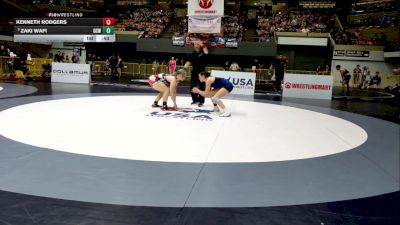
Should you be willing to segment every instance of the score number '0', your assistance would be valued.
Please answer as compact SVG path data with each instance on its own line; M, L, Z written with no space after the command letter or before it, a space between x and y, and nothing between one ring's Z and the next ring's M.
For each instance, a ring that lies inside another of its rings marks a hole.
M103 21L102 22L103 26L114 26L115 20L114 18L103 18Z

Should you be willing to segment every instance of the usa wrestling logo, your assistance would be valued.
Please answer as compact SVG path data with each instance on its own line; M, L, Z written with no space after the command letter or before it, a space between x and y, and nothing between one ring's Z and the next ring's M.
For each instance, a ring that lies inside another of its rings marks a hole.
M154 111L148 114L147 116L151 117L166 118L181 119L188 120L209 121L213 121L212 117L210 116L213 111L212 110L208 110L189 108L181 108L177 111Z
M213 4L213 1L215 0L198 0L199 6L204 9L206 9L210 8Z

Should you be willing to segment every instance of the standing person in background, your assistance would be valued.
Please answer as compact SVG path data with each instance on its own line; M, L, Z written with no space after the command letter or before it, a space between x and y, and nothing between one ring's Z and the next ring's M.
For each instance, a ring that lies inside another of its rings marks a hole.
M316 69L316 73L318 76L321 72L321 66L318 65Z
M168 64L169 64L169 73L172 74L175 72L177 63L175 59L173 58L175 57L171 57L171 58Z
M152 64L152 68L153 74L157 74L158 69L159 65L159 61L158 63L157 59L155 59Z
M233 62L230 67L231 72L232 71L236 71L240 70L240 66L235 62Z
M122 73L123 65L123 61L121 56L119 55L118 54L117 61L117 71L118 75L117 79L121 77Z
M226 71L228 71L230 67L230 62L228 61L226 61L224 65L225 72Z
M348 70L340 65L337 65L336 68L340 73L342 79L341 84L342 82L342 90L341 94L345 95L344 90L345 85L347 90L346 94L347 96L350 92L349 86L349 82L351 78L351 76Z
M353 71L353 87L358 87L360 84L360 80L362 72L361 67L360 69L360 65L356 65L356 66Z
M111 72L111 79L112 81L116 81L117 79L116 72L117 74L117 66L118 60L116 56L115 58L115 54L112 54L109 58L109 65Z
M275 72L275 90L278 92L282 91L281 90L281 84L284 77L285 68L287 67L288 61L286 57L282 55L278 55L275 60L273 66L274 64Z
M207 56L209 52L207 47L201 42L199 43L195 43L194 46L194 52L189 56L185 65L185 68L192 66L191 77L190 88L192 100L192 104L198 104L199 107L203 106L205 101L204 97L197 93L192 92L193 87L198 87L200 91L204 91L205 85L205 84L200 82L198 74L201 72L206 70L207 58Z
M72 61L72 63L79 63L80 61L80 60L79 56L77 52L73 52L73 55L71 59Z
M365 81L367 77L369 71L368 67L364 66L361 73L361 80L360 84L359 89L364 89L365 87Z
M330 74L330 70L329 65L326 65L325 68L324 73L325 75L329 75Z

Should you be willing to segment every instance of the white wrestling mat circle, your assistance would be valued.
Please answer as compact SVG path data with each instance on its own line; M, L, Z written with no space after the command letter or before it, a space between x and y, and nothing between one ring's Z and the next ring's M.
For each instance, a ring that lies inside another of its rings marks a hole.
M90 97L45 101L22 105L5 110L0 113L0 135L22 143L54 150L87 155L135 160L174 162L213 163L266 162L305 159L340 153L354 148L367 141L367 133L358 125L336 117L316 112L287 106L234 100L223 100L232 111L232 117L222 118L211 113L212 105L207 98L205 107L199 108L190 106L191 98L178 96L178 106L184 108L178 112L166 111L150 107L156 96L106 96L104 97Z

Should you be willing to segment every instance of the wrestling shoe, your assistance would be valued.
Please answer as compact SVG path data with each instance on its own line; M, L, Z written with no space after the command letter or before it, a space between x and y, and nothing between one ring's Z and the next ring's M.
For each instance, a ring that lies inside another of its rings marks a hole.
M153 102L152 107L155 108L161 107L162 106L155 103L154 104Z
M164 111L168 111L169 109L169 107L165 105L161 107L161 110Z
M200 103L199 102L198 107L202 107L204 104L205 103Z
M228 111L225 112L218 116L223 117L230 117L231 115L232 114Z

